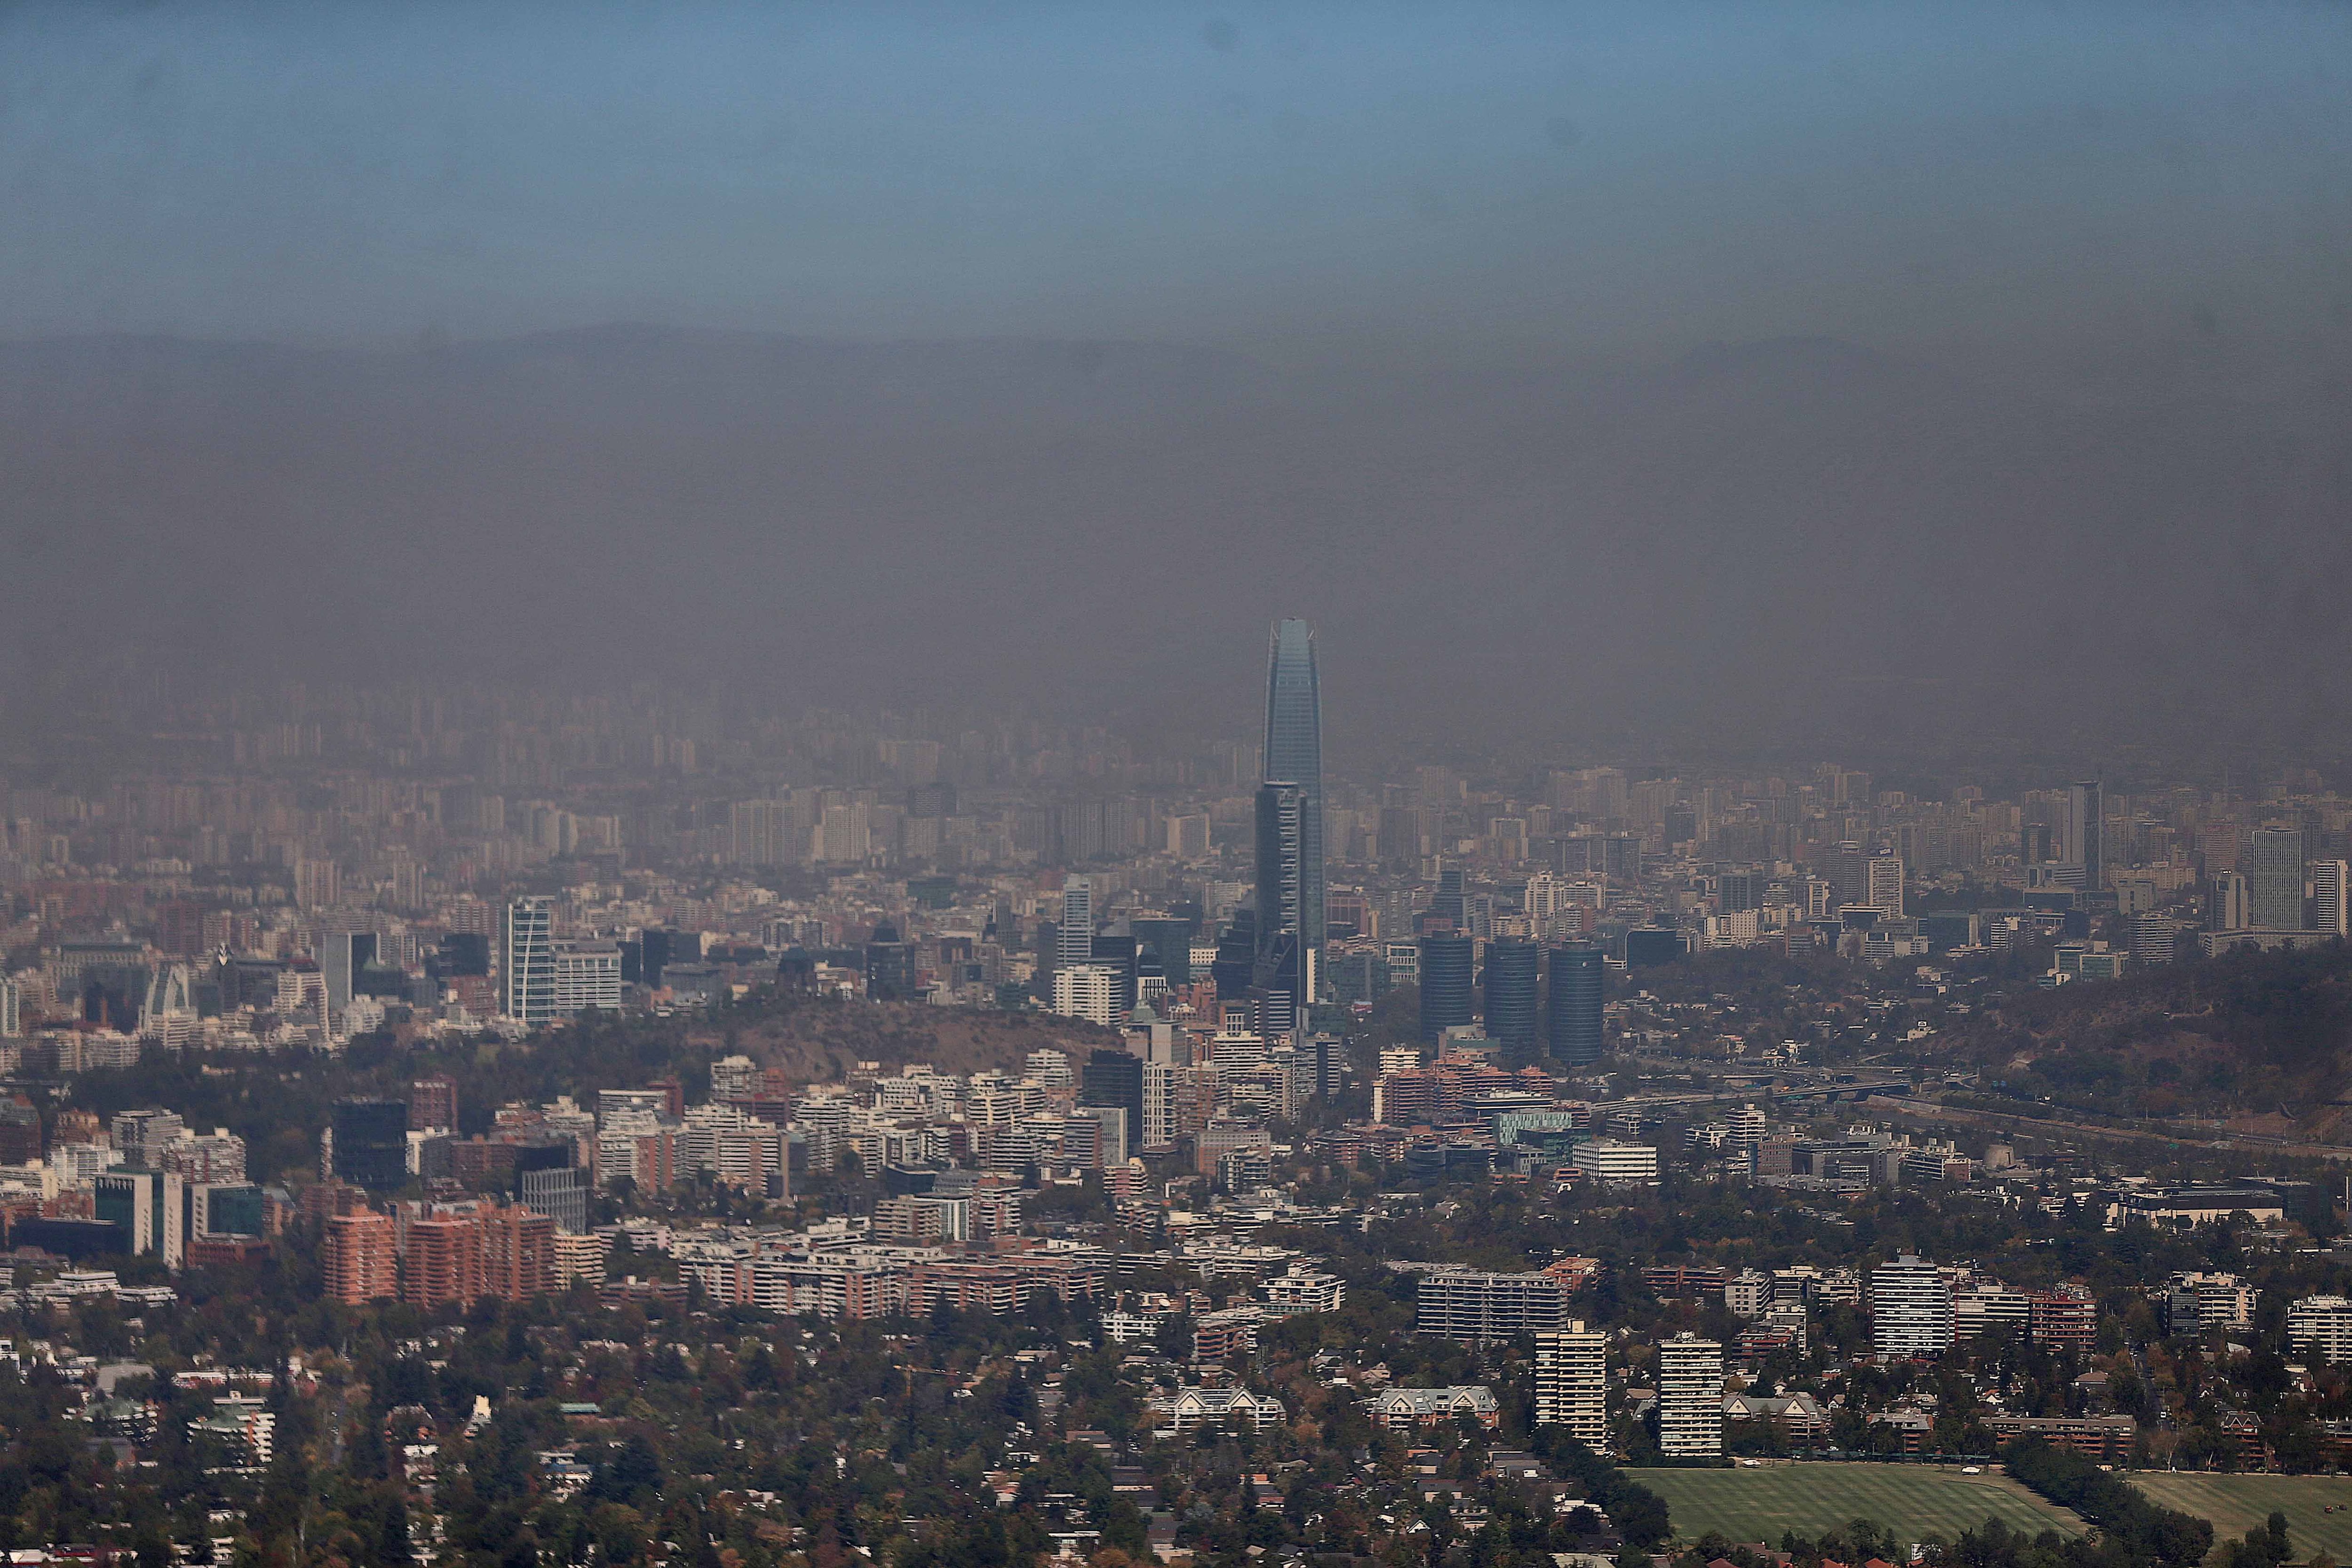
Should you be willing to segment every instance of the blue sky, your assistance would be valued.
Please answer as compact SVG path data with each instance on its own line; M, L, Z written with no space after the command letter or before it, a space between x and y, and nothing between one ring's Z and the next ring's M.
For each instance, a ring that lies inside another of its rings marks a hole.
M2340 338L2352 329L2352 8L2254 5L20 5L0 11L0 334L131 330L323 340L487 335L617 320L878 337L1013 333L1239 342L1384 340L1456 344L1663 344L1822 331L1869 342L2215 333Z

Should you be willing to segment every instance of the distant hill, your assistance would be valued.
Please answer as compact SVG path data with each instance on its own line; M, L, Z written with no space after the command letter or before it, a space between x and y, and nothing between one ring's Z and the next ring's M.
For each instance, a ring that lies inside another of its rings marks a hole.
M2315 737L2352 714L2322 652L2352 631L2352 467L2340 460L2352 380L2265 404L2170 396L2074 407L1821 339L1724 345L1646 372L1562 366L1487 374L1292 376L1232 353L1150 344L1012 342L872 343L618 328L375 352L114 338L0 344L0 509L14 586L0 677L70 711L89 649L134 642L175 670L232 668L332 679L404 675L750 687L786 701L1014 700L1245 727L1267 620L1304 613L1320 623L1328 726L1342 750L1423 734L1675 734L1729 748L1824 735L1935 746L1965 731L2061 748Z
M2349 1131L2347 1107L2336 1103L2352 1090L2352 944L2295 953L2248 954L2144 972L2125 981L2069 985L2006 1003L1956 1033L1957 1049L1985 1073L2028 1093L2050 1093L2062 1104L2128 1115L2227 1117L2270 1121L2330 1138Z

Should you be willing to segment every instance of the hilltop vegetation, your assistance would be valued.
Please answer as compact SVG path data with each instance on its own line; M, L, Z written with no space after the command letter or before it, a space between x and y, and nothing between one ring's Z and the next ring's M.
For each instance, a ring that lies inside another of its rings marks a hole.
M1993 1083L2074 1110L2137 1116L2282 1116L2304 1131L2331 1132L2344 1114L2333 1102L2347 1086L2347 1047L2352 1044L2352 947L2340 942L2302 952L2245 953L2146 972L2122 980L2011 993L1954 1033L1955 1044Z

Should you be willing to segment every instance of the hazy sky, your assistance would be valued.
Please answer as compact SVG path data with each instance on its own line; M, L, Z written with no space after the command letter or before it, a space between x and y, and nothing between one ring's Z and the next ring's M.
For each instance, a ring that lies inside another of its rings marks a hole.
M1381 339L1465 347L1528 342L1629 345L1826 332L1869 343L2352 336L2352 6L2231 4L1592 5L99 5L0 6L0 335L159 330L206 336L402 340L431 328L467 337L623 320L850 335L1115 335L1231 342Z

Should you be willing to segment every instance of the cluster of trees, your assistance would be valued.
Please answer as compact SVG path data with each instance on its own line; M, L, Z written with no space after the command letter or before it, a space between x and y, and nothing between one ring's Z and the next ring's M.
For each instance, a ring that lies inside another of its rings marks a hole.
M2210 1521L2152 1503L2143 1493L2083 1456L2036 1438L2014 1441L2005 1452L2005 1469L2013 1479L2099 1526L2096 1539L2067 1542L2063 1550L2069 1568L2198 1568L2213 1545L2213 1531Z

